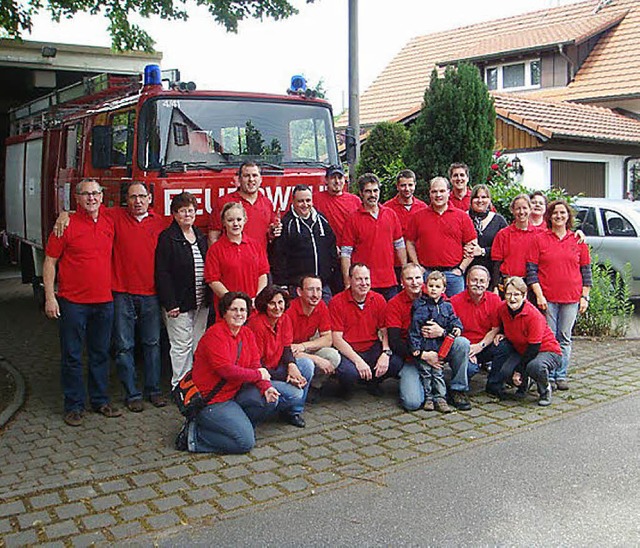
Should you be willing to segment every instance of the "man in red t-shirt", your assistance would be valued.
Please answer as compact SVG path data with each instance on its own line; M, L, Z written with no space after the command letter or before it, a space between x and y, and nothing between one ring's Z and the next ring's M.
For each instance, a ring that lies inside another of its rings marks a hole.
M471 203L471 191L468 186L469 178L469 167L463 163L454 163L449 166L448 174L452 187L452 191L449 198L449 206L457 208L467 212L469 211Z
M224 205L230 202L238 202L242 204L247 214L247 222L245 226L244 233L258 242L259 246L266 254L268 242L279 236L281 232L281 224L276 216L271 201L260 191L262 180L260 168L256 163L248 161L242 164L238 171L239 186L237 191L224 195L218 199L211 212L209 228L209 247L218 240L222 232L221 212Z
M407 260L405 244L400 223L395 213L390 209L379 205L380 185L378 178L373 173L366 173L359 178L358 184L363 205L346 221L341 247L341 262L343 278L345 287L349 287L349 272L352 261L365 264L370 268L372 288L388 300L398 293L398 287L394 269L394 254L400 266L406 264Z
M116 207L103 209L104 214L114 221L114 239L111 265L114 308L113 337L116 367L125 392L125 404L131 412L141 412L143 408L143 395L156 407L164 407L167 403L160 389L161 363L160 338L162 323L160 306L156 292L154 275L155 265L155 252L159 235L168 225L167 219L150 209L150 196L147 186L140 182L134 182L127 187L127 208ZM144 391L138 389L135 355L136 331L139 335L144 363ZM63 233L70 217L62 212L54 228L55 233Z
M327 306L322 299L323 284L320 277L313 275L306 275L301 278L297 290L298 298L293 300L285 313L290 317L293 327L293 343L291 347L294 357L306 357L313 361L315 368L315 372L312 382L312 387L320 388L326 376L334 374L340 362L340 353L332 346L332 336L330 314Z
M363 381L367 383L369 391L375 395L381 395L381 383L385 378L398 376L399 368L396 361L391 361L392 353L388 343L387 330L385 324L386 302L382 296L371 290L370 270L365 264L356 263L351 266L349 274L349 288L335 296L329 304L331 319L333 346L341 353L341 362L336 372L345 397L349 397L356 382Z
M430 181L430 207L415 213L409 220L406 241L408 260L422 265L425 269L425 277L433 270L443 271L446 278L446 295L450 297L464 290L464 272L472 260L472 256L466 257L464 247L471 243L477 243L477 235L470 217L466 212L448 205L450 193L449 183L445 177L436 177Z
M488 269L481 265L474 265L468 269L466 280L467 284L466 290L452 297L450 301L456 314L463 324L463 331L462 335L470 341L469 359L467 374L469 379L479 371L481 364L487 364L492 361L499 346L493 344L494 338L500 331L500 323L498 317L498 311L503 303L496 293L488 291L490 276ZM491 370L486 383L490 392L499 381L496 375L497 371Z
M89 383L88 387L90 403L93 410L107 417L118 417L122 413L110 404L108 393L110 356L109 352L113 321L113 300L111 290L111 262L114 233L113 221L101 211L102 189L96 180L86 179L77 184L76 191L77 213L73 215L65 232L60 238L53 233L48 239L43 269L43 276L45 295L45 313L50 318L59 320L61 350L62 386L64 397L64 421L71 426L80 426L83 422L86 395L82 359L85 342L88 350ZM58 291L56 296L54 286L58 266Z
M408 224L410 216L416 212L428 208L427 204L414 196L416 185L416 178L415 174L412 170L406 169L399 172L396 177L396 185L397 195L382 205L391 209L396 213L401 225L403 237L406 239ZM400 270L402 266L397 258L394 267L396 271L396 276L399 284L401 280Z

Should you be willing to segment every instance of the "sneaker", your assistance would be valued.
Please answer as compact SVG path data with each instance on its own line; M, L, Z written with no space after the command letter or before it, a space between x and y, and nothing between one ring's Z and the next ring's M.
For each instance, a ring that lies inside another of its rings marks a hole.
M434 411L435 407L434 402L431 400L426 400L424 404L423 409L427 411Z
M306 423L304 419L301 414L297 413L296 414L292 414L287 416L286 419L288 423L296 427L301 428L305 428L306 424Z
M538 403L539 406L541 406L545 407L551 405L552 391L551 385L549 384L548 384L545 391L541 394Z
M179 451L188 451L188 434L189 424L190 424L189 420L185 420L181 429L177 435L174 444L175 449Z
M445 400L443 399L439 399L435 401L435 410L442 413L448 413L452 412L452 410Z
M557 390L559 390L564 391L569 390L569 385L567 380L565 379L557 379L556 382L556 386Z
M73 410L68 412L64 416L64 421L68 426L78 427L82 425L84 417L84 413L79 410Z
M95 409L95 412L100 414L108 418L113 418L122 416L122 412L118 409L110 404L111 403L107 403L100 406L99 408Z
M166 407L168 403L166 398L161 394L154 394L149 397L150 404L151 403L154 407L159 408Z
M455 390L451 390L449 394L450 403L457 409L461 411L467 411L471 409L471 405L468 398L465 393Z
M138 413L142 412L144 408L142 400L133 400L126 402L126 406L128 410L134 413Z

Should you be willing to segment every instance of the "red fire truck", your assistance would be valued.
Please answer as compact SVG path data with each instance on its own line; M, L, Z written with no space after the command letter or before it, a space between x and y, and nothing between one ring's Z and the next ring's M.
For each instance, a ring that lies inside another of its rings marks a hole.
M168 216L171 197L185 190L193 193L199 200L198 224L205 228L213 204L218 197L237 189L237 169L243 161L252 160L262 166L263 190L276 209L284 210L288 205L292 188L300 183L318 188L324 183L325 167L339 162L330 103L313 97L300 77L292 78L292 89L284 96L240 92L196 91L194 84L164 81L157 65L146 66L142 86L139 77L100 75L10 111L11 133L6 142L6 169L5 178L7 233L19 240L23 282L39 285L44 245L58 212L74 208L74 187L82 178L91 177L99 180L105 190L104 202L107 206L124 205L124 188L133 181L144 181L151 190L154 209Z

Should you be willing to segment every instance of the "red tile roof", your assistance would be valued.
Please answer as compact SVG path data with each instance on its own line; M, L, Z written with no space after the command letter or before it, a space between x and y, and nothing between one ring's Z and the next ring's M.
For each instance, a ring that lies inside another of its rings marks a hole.
M399 120L420 107L432 70L439 62L459 58L476 58L479 52L494 54L512 49L544 48L556 39L562 42L567 40L579 43L588 36L615 25L599 41L568 87L544 89L526 95L578 101L621 96L640 96L640 2L636 0L612 0L595 14L597 0L586 1L497 20L414 38L403 48L362 95L360 103L360 122L363 127L385 120ZM347 116L345 112L338 122L338 126L347 126Z
M512 121L548 139L555 138L575 139L602 142L614 142L623 144L640 142L640 121L617 113L611 109L576 103L529 99L512 94L494 94L496 114Z

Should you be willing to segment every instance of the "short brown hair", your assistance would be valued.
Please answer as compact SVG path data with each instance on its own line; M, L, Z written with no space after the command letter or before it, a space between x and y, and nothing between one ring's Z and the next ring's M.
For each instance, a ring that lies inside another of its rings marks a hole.
M360 192L363 192L365 185L371 183L375 183L380 187L380 182L378 178L375 174L371 173L365 173L359 177L357 182L358 186Z
M546 222L546 225L549 229L552 226L551 217L556 207L560 206L564 206L568 213L568 217L566 225L566 230L572 230L574 225L574 214L573 210L569 205L567 201L563 199L558 199L551 202L547 207L544 217Z
M452 174L455 169L460 169L458 168L464 169L464 170L468 178L469 176L469 168L467 164L460 162L455 162L457 163L452 163L449 167L448 172L448 176L450 180Z
M182 207L186 207L192 205L197 210L197 201L194 195L190 193L185 191L173 197L171 204L170 209L172 213L177 213Z
M288 291L280 287L271 284L262 289L256 297L254 301L254 306L259 313L266 314L268 304L275 296L279 294L283 296L285 303L285 309L287 308L291 299Z

